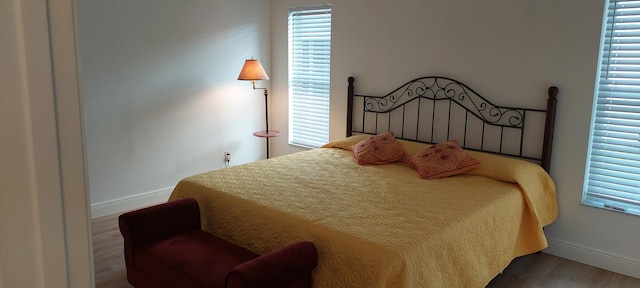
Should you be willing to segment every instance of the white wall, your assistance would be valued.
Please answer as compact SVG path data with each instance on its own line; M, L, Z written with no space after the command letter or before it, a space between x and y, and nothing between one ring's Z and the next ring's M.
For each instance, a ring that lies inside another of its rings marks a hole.
M259 160L265 157L264 141L252 136L253 132L264 128L264 105L261 90L252 91L250 83L236 80L245 59L257 57L269 72L270 27L269 1L233 0L220 1L200 0L174 1L110 1L88 0L77 2L82 94L84 98L86 133L90 195L94 217L139 207L146 202L165 200L175 184L183 177L224 167L223 152L231 152L231 165ZM269 86L268 82L259 85Z
M588 137L590 111L593 94L604 0L431 1L411 0L388 1L384 0L355 0L332 2L331 132L331 139L342 137L345 131L347 76L356 76L356 90L363 92L384 92L412 78L430 75L451 76L469 85L481 93L495 98L498 104L544 108L547 87L555 84L560 90L551 173L557 184L560 215L557 221L546 229L550 245L550 253L640 278L640 222L637 217L580 205ZM274 128L287 132L287 33L286 20L288 7L326 3L321 1L272 0L273 114ZM286 133L275 141L274 150L277 155L301 150L286 144Z
M0 2L1 27L0 56L4 65L0 66L1 95L0 100L0 132L3 136L0 152L0 222L3 232L0 238L0 287L90 287L93 280L88 206L85 173L82 120L82 101L78 89L83 83L77 79L73 8L73 2L63 0L46 3L9 0ZM225 23L237 19L238 15L248 15L249 31L258 30L260 35L242 34L236 42L215 38L231 47L218 52L226 56L215 58L216 63L203 62L198 64L212 64L209 68L218 72L217 67L228 68L224 62L236 49L249 48L254 56L261 57L269 47L268 27L270 10L250 2L256 13L245 13L248 3L234 3L228 5L218 2L215 10L190 11L196 14L211 13ZM239 88L225 88L201 93L215 95L223 94L235 101L221 108L216 106L215 113L233 117L216 118L218 126L223 126L234 135L240 128L239 122L251 122L253 109L257 111L256 119L262 119L262 99L259 93L256 108L232 97L239 91L251 96L254 92L246 84ZM246 152L234 153L234 164L260 159L262 152ZM227 133L213 131L232 141L228 146L234 149L244 146ZM206 114L207 101L201 101L202 111L192 103L190 112ZM246 55L241 56L232 74L233 83ZM196 67L179 65L170 68L183 68L194 75ZM263 142L256 138L257 151L263 151ZM124 66L123 73L138 66L119 63ZM217 80L215 72L203 75ZM102 75L107 81L119 75ZM113 84L110 89L115 92L122 87ZM265 66L269 69L269 59L262 59ZM262 127L260 122L249 133ZM144 49L139 56L147 60ZM107 54L97 53L98 60ZM183 15L185 22L192 18ZM162 18L154 24L162 25ZM124 135L123 141L132 141ZM143 33L136 36L149 37ZM218 83L214 87L225 86ZM175 14L164 10L169 15Z

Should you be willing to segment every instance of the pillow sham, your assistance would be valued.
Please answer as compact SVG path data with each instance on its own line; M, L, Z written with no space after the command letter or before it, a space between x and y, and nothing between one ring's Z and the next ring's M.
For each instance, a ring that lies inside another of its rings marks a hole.
M353 146L358 143L372 136L371 134L357 134L359 135L355 135L345 138L332 141L331 141L321 146L321 148L338 148L352 151Z
M450 140L450 141L439 143L410 156L406 158L406 161L413 165L423 179L436 179L460 174L470 170L481 163L475 159L459 146L456 140Z
M373 165L390 163L402 159L405 155L405 151L395 137L392 131L389 131L370 137L355 144L352 148L356 162L360 165L374 164Z

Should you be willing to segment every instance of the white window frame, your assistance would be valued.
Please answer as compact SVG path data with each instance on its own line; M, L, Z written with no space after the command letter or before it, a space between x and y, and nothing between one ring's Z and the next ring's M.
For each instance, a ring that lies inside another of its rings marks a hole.
M317 148L329 141L329 136L330 69L331 31L331 6L328 4L313 6L290 8L288 20L289 26L289 122L289 144L309 148Z
M640 215L640 1L610 0L606 3L596 86L592 116L583 195L582 200L583 204L629 214Z

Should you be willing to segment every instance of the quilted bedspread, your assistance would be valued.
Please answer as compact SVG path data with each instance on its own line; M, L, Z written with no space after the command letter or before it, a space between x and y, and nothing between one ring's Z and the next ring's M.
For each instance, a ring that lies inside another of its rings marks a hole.
M346 149L358 137L327 145L323 148L296 153L192 176L179 181L169 200L192 197L197 199L202 211L203 229L258 253L265 253L299 240L314 241L319 253L319 263L313 274L313 287L483 287L516 257L538 251L547 246L542 228L558 217L554 182L537 164L484 153L472 153L482 164L465 174L434 180L422 180L414 168L402 162L383 165L361 166L355 163L352 152ZM415 144L405 144L407 151L421 149Z

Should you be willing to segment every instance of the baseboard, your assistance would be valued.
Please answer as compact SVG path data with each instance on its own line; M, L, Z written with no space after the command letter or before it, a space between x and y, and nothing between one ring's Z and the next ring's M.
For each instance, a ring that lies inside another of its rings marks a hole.
M632 277L640 279L640 262L638 261L611 254L606 252L578 245L577 244L548 238L549 247L543 252L553 255L589 265Z
M96 218L114 214L117 214L136 209L161 203L166 202L174 187L165 188L129 196L107 201L91 204L91 217Z

